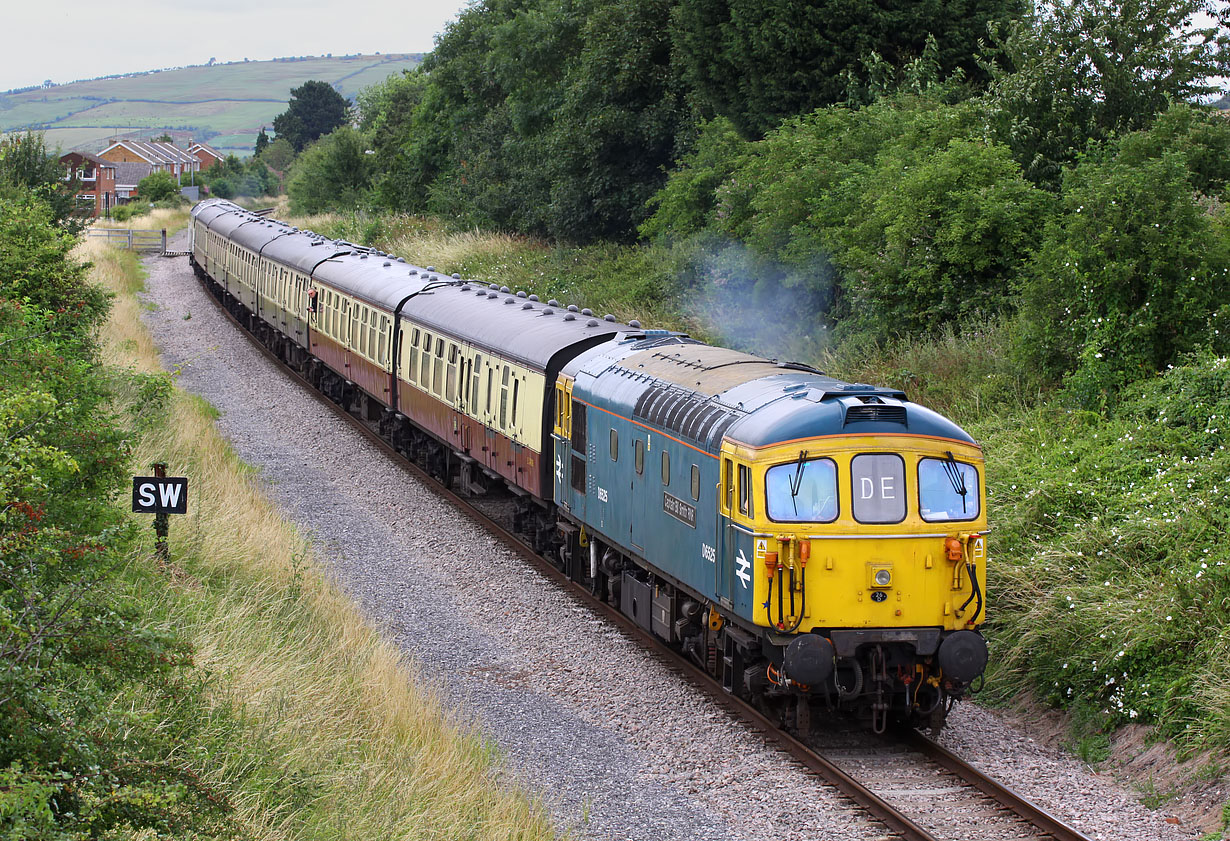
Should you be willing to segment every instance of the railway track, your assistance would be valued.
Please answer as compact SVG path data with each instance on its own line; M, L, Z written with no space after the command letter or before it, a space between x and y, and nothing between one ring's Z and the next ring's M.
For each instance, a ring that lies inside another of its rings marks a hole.
M790 755L808 771L840 792L885 830L882 838L909 841L1024 841L1028 839L1063 841L1091 841L1087 836L1011 791L914 729L879 738L864 730L848 730L818 735L806 742L785 731L781 724L748 703L724 691L714 679L611 606L579 586L510 530L501 500L485 500L459 495L406 457L378 434L375 422L366 421L328 398L263 344L218 302L223 313L263 355L414 477L427 484L482 529L487 530L586 607L610 621L759 733L780 752ZM217 302L208 283L202 282L208 294Z

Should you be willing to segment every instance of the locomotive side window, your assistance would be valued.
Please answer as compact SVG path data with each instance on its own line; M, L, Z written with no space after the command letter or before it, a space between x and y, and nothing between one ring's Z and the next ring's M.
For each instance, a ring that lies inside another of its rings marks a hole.
M976 519L980 513L979 481L977 469L973 465L957 461L950 454L946 459L924 458L919 461L918 472L920 514L926 522Z
M739 465L738 469L739 489L739 509L740 513L750 517L753 515L751 475L750 467L743 465Z
M851 460L851 485L854 518L861 523L898 523L906 517L906 501L904 461L901 456L894 454L859 454Z
M611 461L618 461L619 440L617 430L611 427L610 432L610 442L609 446L610 454Z
M694 501L699 501L700 493L700 471L698 465L693 464L691 467L691 494Z
M668 450L663 449L661 453L661 478L664 485L669 486L670 482L670 458Z
M642 475L644 468L644 457L645 449L643 440L638 438L634 440L634 464L637 475Z
M573 400L571 412L571 437L572 449L581 453L586 453L587 439L586 428L587 420L587 406L583 403Z

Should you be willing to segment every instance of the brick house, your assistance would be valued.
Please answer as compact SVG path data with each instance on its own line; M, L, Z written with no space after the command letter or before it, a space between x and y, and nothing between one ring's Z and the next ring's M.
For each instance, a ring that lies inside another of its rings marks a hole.
M86 152L71 151L58 159L66 170L65 180L71 181L74 177L78 180L77 204L82 210L89 209L94 217L100 216L120 202L117 190L117 164Z
M224 156L208 145L190 140L187 152L198 158L199 164L199 170L206 170L216 163L223 160Z
M156 141L119 140L99 153L99 157L116 163L143 164L149 167L149 172L165 171L175 177L178 183L182 184L185 176L200 170L200 160L194 155L169 143Z

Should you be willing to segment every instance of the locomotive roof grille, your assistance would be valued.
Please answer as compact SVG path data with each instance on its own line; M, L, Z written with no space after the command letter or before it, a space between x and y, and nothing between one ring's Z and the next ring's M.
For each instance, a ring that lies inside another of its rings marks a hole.
M843 426L856 422L881 422L907 424L907 418L906 407L902 405L888 404L877 401L846 407Z

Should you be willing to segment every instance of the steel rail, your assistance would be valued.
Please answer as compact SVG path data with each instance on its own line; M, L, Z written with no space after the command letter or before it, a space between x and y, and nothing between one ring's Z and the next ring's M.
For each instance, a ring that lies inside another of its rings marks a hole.
M395 448L369 424L321 392L268 348L216 298L205 279L198 280L222 313L256 349L318 401L351 426L408 473L460 511L467 518L497 538L577 602L606 618L657 656L662 663L697 687L793 758L903 841L941 841L935 836L807 744L793 736L751 704L725 691L710 675L564 573L511 532L464 497L443 484ZM1092 841L1088 837L1006 788L912 728L904 737L905 743L1057 841Z
M1058 841L1092 841L1089 837L1069 826L1050 813L1025 799L1009 788L998 782L936 742L915 730L911 730L905 735L904 742L937 764L954 774L995 801L1006 807L1031 824L1054 837Z

